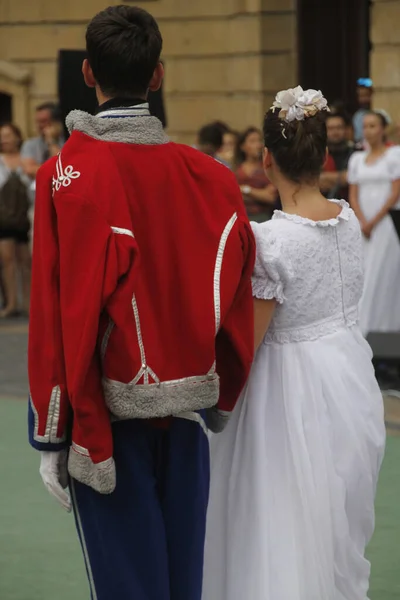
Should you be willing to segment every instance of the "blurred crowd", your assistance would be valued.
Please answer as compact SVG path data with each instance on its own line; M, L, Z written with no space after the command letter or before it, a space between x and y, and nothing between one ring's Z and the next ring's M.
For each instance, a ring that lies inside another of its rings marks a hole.
M35 117L37 132L36 137L23 141L19 128L14 123L3 123L0 128L0 288L2 303L0 319L28 313L31 263L31 243L34 213L35 180L38 169L47 159L58 154L64 143L64 127L59 109L54 103L46 103L37 107ZM355 114L349 116L342 102L333 103L327 116L327 159L320 180L320 187L326 197L346 199L356 206L365 238L370 238L372 234L371 220L364 219L357 195L363 184L362 178L371 178L373 173L360 171L359 180L349 186L349 165L354 154L360 151L366 152L383 165L388 158L387 148L396 145L396 137L400 131L393 126L390 116L383 110L371 109L374 91L372 81L367 78L357 80L357 91L359 107ZM264 172L263 163L263 134L255 125L239 132L220 120L203 125L197 135L196 146L198 150L212 157L233 171L237 179L249 219L260 222L270 219L274 210L281 208L277 191ZM391 177L389 171L379 170L379 177ZM379 202L385 202L384 197L376 200L376 212L380 209Z
M371 110L373 95L373 84L370 78L362 78L357 81L357 92L359 108L353 116L348 113L343 103L339 101L332 104L326 120L328 139L327 159L320 180L321 191L329 198L349 199L349 190L347 176L349 161L354 152L367 149L378 140L386 147L396 145L400 130L392 125L392 120L387 112L379 109ZM242 132L238 132L222 121L215 121L202 127L197 136L197 148L230 168L236 175L250 220L263 221L271 217L273 210L280 205L276 191L265 175L262 163L263 141L262 131L255 127L250 127ZM368 123L366 128L365 120L367 116ZM371 129L371 114L373 125Z
M35 180L38 169L49 158L58 154L64 142L64 128L60 112L56 104L46 103L38 106L35 115L37 136L24 141L19 127L12 123L3 123L0 127L0 284L2 304L0 315L2 319L23 315L27 316L29 311L31 264L31 241L34 213Z

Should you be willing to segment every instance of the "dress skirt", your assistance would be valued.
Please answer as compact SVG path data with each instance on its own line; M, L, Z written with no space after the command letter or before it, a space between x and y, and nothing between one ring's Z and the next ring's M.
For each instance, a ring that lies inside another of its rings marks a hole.
M391 216L387 215L375 228L370 239L364 241L365 269L365 278L364 291L360 306L360 326L365 336L370 332L395 332L400 331L400 241L397 235Z
M367 600L370 566L363 554L374 530L374 503L378 474L384 452L385 438L382 396L376 382L371 362L371 351L358 328L343 329L314 341L280 344L262 344L257 354L248 384L225 431L211 439L212 477L207 529L203 600Z

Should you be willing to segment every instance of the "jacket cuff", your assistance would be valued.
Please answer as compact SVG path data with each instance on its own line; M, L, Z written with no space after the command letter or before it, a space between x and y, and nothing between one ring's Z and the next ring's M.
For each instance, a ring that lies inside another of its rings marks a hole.
M222 411L215 406L209 409L206 409L206 422L208 429L214 433L219 433L223 431L227 424L229 420L231 413L226 411Z
M69 447L69 440L67 439L61 441L56 443L50 442L39 441L35 439L35 434L36 424L35 415L32 407L31 400L29 400L28 407L28 424L29 442L31 446L35 449L39 451L60 451Z

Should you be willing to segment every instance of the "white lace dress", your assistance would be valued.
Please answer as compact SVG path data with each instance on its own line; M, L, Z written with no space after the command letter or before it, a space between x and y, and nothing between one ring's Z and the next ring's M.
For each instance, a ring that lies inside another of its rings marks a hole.
M385 435L382 399L371 364L371 352L357 325L357 308L363 287L361 238L358 221L346 202L341 201L342 211L338 218L318 223L276 211L272 221L253 227L258 247L253 284L254 296L265 299L276 298L279 303L269 330L257 354L247 386L225 431L211 438L212 472L207 531L203 600L367 600L370 566L363 555L374 528L374 499L378 474L384 450Z
M364 335L371 331L400 331L400 243L391 216L387 214L375 228L369 240L364 239L363 244L365 267L365 285L360 307L360 325ZM390 195L392 182L400 177L400 147L396 146L387 150L384 155L372 164L366 164L367 152L356 152L350 159L348 174L349 182L358 186L358 200L362 211L367 220L372 220L386 202Z

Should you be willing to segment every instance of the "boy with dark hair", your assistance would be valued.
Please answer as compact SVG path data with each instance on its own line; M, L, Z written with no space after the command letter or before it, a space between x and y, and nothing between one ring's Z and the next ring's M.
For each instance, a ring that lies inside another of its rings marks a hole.
M221 430L237 400L249 372L253 353L253 315L250 279L254 258L254 242L235 179L229 170L191 148L168 142L160 122L149 114L146 92L160 88L163 72L160 57L162 38L154 18L139 7L116 6L103 11L90 22L87 32L88 59L83 62L85 83L95 89L100 106L96 117L74 110L66 119L71 135L59 156L45 164L38 175L29 350L30 400L30 442L41 454L41 475L48 489L68 511L73 506L94 600L201 600L204 535L209 481L209 453L207 429ZM69 480L71 496L64 490Z

